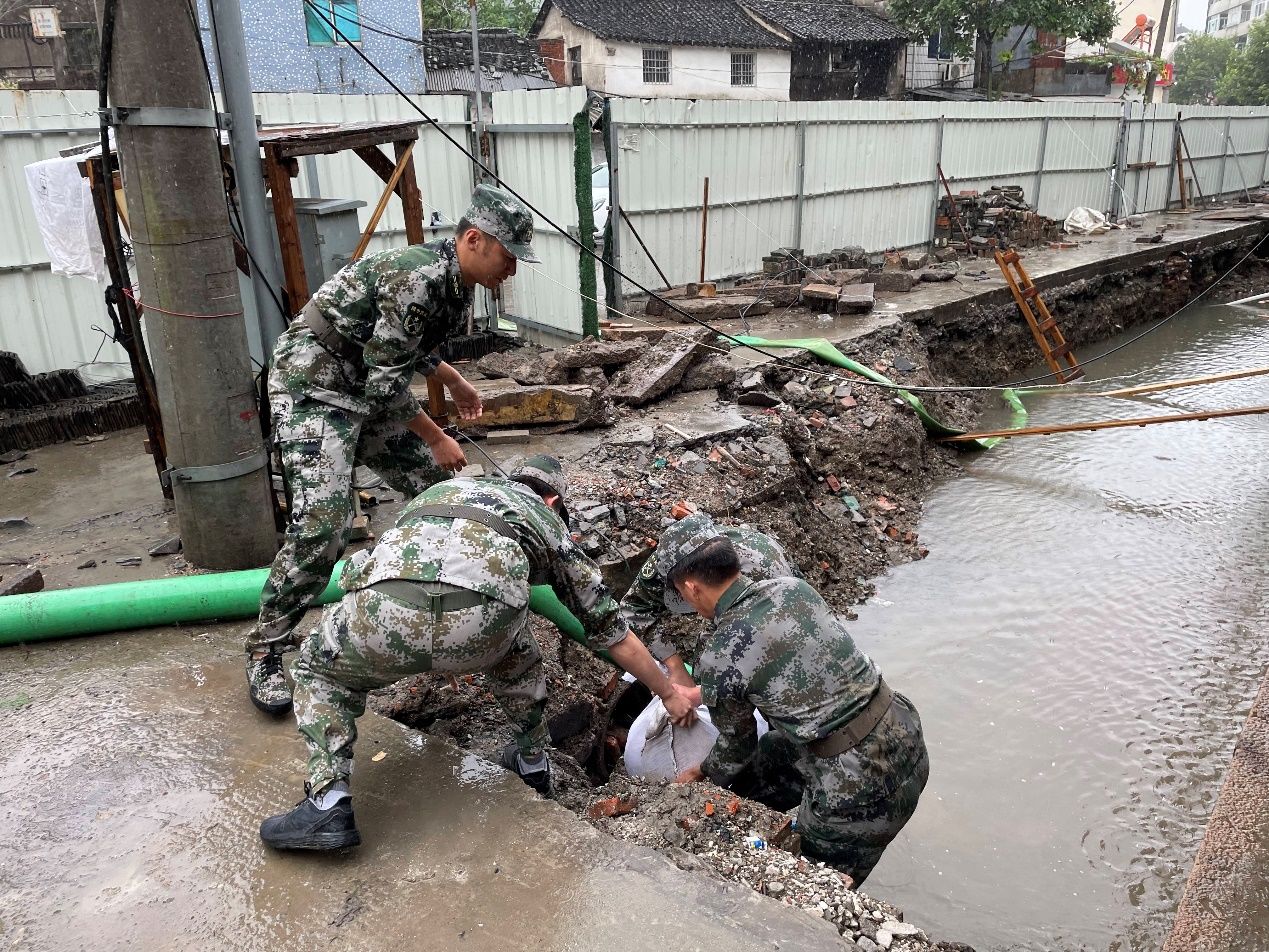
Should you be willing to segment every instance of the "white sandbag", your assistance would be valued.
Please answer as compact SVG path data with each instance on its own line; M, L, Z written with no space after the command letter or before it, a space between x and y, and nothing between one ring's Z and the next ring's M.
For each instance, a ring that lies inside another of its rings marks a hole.
M672 724L660 698L654 698L636 719L629 730L624 756L626 772L634 777L658 780L672 780L683 771L700 765L708 755L719 735L710 718L708 708L702 705L697 708L698 721L690 727L677 727ZM755 716L759 736L767 732L769 725L755 709Z
M1101 234L1111 230L1111 225L1105 215L1098 211L1087 207L1077 207L1071 211L1064 223L1064 229L1067 234L1078 235L1090 235Z

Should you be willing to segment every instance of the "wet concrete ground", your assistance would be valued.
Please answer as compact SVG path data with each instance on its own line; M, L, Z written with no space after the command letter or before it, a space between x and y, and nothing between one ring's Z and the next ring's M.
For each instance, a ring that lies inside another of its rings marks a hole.
M302 796L302 748L291 721L266 719L248 705L239 660L240 625L144 631L5 649L0 655L0 733L7 741L0 777L0 946L13 950L128 949L337 949L748 950L841 948L829 924L748 891L682 872L656 853L610 840L492 765L371 714L363 718L355 787L356 812L364 841L359 849L334 856L283 855L264 849L255 832L261 817L289 808Z

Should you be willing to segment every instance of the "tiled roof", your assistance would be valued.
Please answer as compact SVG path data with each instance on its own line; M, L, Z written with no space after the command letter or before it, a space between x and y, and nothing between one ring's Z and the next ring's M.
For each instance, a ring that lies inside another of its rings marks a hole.
M734 0L545 0L530 32L534 36L538 35L553 5L571 22L606 40L684 46L699 46L788 49L791 44L782 37L760 25Z
M740 4L781 31L798 39L828 43L882 41L905 41L911 39L908 33L888 20L869 10L855 5L847 0L739 0Z
M550 78L534 42L505 29L480 29L482 68L487 71L513 73ZM422 47L427 70L470 69L472 65L471 34L465 31L424 30L422 34Z

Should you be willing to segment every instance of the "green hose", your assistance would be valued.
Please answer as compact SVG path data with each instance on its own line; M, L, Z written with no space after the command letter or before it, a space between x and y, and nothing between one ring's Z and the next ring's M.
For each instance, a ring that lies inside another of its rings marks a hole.
M268 577L269 568L226 573L194 575L0 597L0 646L61 638L175 624L249 618L258 614L262 589ZM585 645L585 630L575 616L563 605L549 586L534 586L528 608L555 624L567 636ZM343 562L336 565L333 577L319 599L320 605L336 601L344 594L338 583Z

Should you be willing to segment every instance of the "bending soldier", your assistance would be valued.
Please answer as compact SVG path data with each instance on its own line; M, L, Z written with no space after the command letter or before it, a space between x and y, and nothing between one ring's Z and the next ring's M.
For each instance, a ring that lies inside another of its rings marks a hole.
M281 654L296 647L295 626L327 585L334 565L346 547L352 516L352 473L358 461L369 466L396 490L412 497L466 464L463 450L424 413L408 388L416 370L442 381L465 419L481 415L478 392L453 368L432 353L463 326L476 284L492 289L516 273L517 260L537 262L532 249L533 219L527 208L502 190L481 185L453 239L372 254L342 269L322 286L276 344L269 380L273 425L292 499L291 521L263 592L259 620L247 638L247 677L251 701L265 713L284 714L291 706L291 692L283 673Z
M545 718L546 678L539 647L527 623L530 585L549 583L584 626L590 647L609 651L613 659L661 697L675 723L691 723L695 707L665 676L637 636L629 632L594 563L572 542L566 522L564 473L556 459L542 455L527 460L507 478L453 479L433 486L411 502L371 552L355 555L343 571L344 599L326 610L320 625L305 639L295 670L295 718L309 751L307 796L293 811L263 821L260 834L266 844L283 849L331 849L358 844L349 786L357 719L364 711L367 692L421 672L469 673L482 670L516 732L516 739L503 753L501 762L543 795L550 794L549 733Z
M696 685L676 648L665 639L652 633L657 624L668 615L691 615L695 611L668 582L669 569L673 568L659 548L650 555L622 602L622 609L632 630L645 641L651 654L666 666L673 682L690 688ZM748 526L718 526L706 513L692 513L681 520L673 531L678 538L709 540L721 536L730 540L740 560L742 574L755 580L802 576L776 539Z
M799 802L798 821L804 852L849 874L857 888L867 878L888 845L912 816L928 777L928 757L917 712L907 699L891 690L872 661L860 650L824 601L805 581L788 577L759 581L743 576L735 548L727 538L700 539L678 523L663 534L658 556L670 563L669 581L688 604L715 624L696 669L699 697L708 707L720 738L702 765L682 773L680 783L706 778L784 811ZM758 740L753 713L757 707L773 729Z

